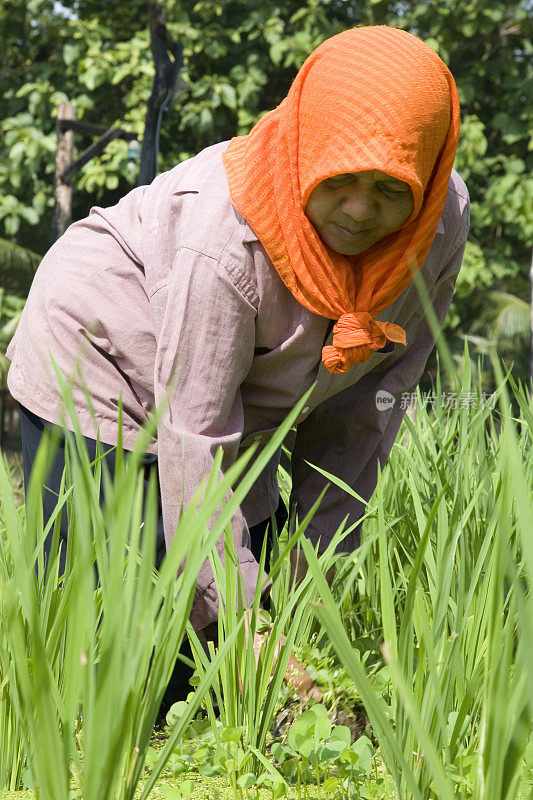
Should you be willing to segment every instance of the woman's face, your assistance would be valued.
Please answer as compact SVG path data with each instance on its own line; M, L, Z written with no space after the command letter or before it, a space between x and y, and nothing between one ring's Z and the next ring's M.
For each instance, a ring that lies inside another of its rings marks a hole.
M377 170L340 174L322 181L311 193L305 208L305 213L315 228L323 242L335 252L345 255L357 255L365 251L381 239L400 228L411 215L413 208L413 196L408 184L385 173Z

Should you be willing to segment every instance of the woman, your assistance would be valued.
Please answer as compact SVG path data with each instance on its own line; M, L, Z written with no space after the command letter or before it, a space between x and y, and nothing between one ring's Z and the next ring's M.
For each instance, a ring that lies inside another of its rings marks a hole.
M102 442L116 444L118 400L123 397L125 448L132 448L137 431L172 386L171 398L150 451L158 466L164 530L167 542L173 537L181 503L187 504L200 481L210 472L218 445L224 449L224 471L252 441L266 441L306 389L318 382L298 421L292 456L292 503L302 517L323 489L324 480L307 462L336 474L366 499L374 489L378 463L385 463L404 413L398 398L417 384L434 343L412 278L413 270L422 273L440 324L448 311L468 232L468 196L463 182L452 169L459 129L459 105L453 77L434 51L405 31L382 26L351 29L327 40L309 56L281 105L261 119L249 135L213 146L129 194L111 209L93 208L88 218L73 224L48 253L39 269L10 351L9 389L25 409L26 442L34 442L37 426L57 420L60 406L49 364L49 349L65 375L74 372L75 355L83 351L82 374L90 393ZM235 548L249 599L256 585L259 566L251 548L249 530L261 531L280 502L274 458L233 518ZM346 514L353 523L362 509L352 497L330 486L306 534L323 551ZM208 564L200 574L191 621L200 630L216 620L218 599ZM83 434L93 440L97 434L80 384L73 391ZM393 396L385 411L375 405L380 390ZM358 545L356 533L342 542L348 552ZM31 462L33 443L25 453Z

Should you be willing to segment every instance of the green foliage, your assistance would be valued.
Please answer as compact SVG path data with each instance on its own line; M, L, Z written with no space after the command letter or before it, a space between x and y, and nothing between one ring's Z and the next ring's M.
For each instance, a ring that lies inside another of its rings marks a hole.
M299 798L302 784L314 781L327 795L332 794L338 798L350 798L354 792L360 793L359 781L371 772L374 749L369 739L363 735L352 744L350 730L344 726L332 726L324 705L314 705L295 720L288 732L286 745L279 743L272 746L272 753L279 763L283 776L289 781L297 784Z
M7 374L9 363L5 355L7 347L13 336L25 302L25 298L37 267L40 261L40 255L0 238L0 387L4 385Z
M25 518L17 513L10 499L6 475L0 469L0 490L2 499L0 583L1 620L0 641L0 662L14 719L19 725L33 785L41 798L100 797L133 798L160 701L178 651L195 589L197 571L206 555L201 543L187 553L179 536L156 578L153 574L156 522L155 484L152 480L143 516L142 476L137 473L143 442L130 460L118 464L114 487L110 487L100 461L90 465L79 435L76 448L70 435L67 442L67 489L60 495L54 516L43 533L40 489L51 453L49 441L41 446L26 497ZM65 575L58 572L58 518L68 507L69 531ZM43 536L53 531L51 554L45 570L41 551ZM99 508L99 484L107 484L105 509ZM186 556L187 568L176 582L177 567ZM99 574L99 585L95 590L94 567Z
M473 402L450 409L437 405L431 414L418 397L417 423L406 420L367 512L362 545L342 566L330 593L310 543L302 542L322 602L314 607L366 708L380 750L396 782L399 798L518 798L520 783L528 776L526 745L531 736L531 677L530 540L533 418L530 396L510 382L521 413L519 420L512 417L502 378L497 393L501 404L498 413L471 379L467 352L459 391ZM294 721L285 739L272 745L271 752L282 778L303 797L312 782L326 796L343 797L349 768L352 782L369 774L368 759L374 750L363 736L353 747L357 756L347 753L347 730L333 726L323 706L312 706ZM240 728L230 728L224 738L235 744L236 762L245 770L246 748ZM316 663L331 669L327 659L316 657ZM357 786L357 796L372 796ZM379 786L374 778L369 793ZM365 754L356 751L365 744Z
M218 724L216 731L196 740L185 749L182 744L169 759L168 766L175 780L175 796L184 791L184 785L193 786L191 779L182 780L188 774L224 778L231 787L235 798L247 797L246 790L266 788L273 799L290 796L297 798L307 797L310 786L325 798L343 800L361 796L377 797L382 781L376 768L375 750L369 738L364 735L352 743L349 729L343 726L331 726L325 706L314 705L295 720L288 731L286 743L276 742L271 747L271 762L262 756L257 772L248 771L249 758L242 738L243 730ZM151 748L146 761L150 765L157 760L157 752Z
M210 144L248 131L261 114L279 104L306 55L324 38L355 24L390 24L412 31L437 49L456 77L461 97L463 125L456 165L467 182L472 200L472 234L448 327L455 328L479 316L484 302L483 287L505 287L517 275L527 276L530 243L533 237L531 146L531 86L532 22L528 3L511 0L460 0L442 3L387 0L290 0L281 4L275 0L221 0L191 4L170 0L166 3L169 32L185 46L183 78L190 89L175 99L162 127L160 169L166 169ZM76 0L64 7L49 0L5 0L0 11L0 33L6 45L0 57L1 118L0 137L0 230L38 251L46 250L51 213L55 117L58 101L68 98L77 104L79 117L112 125L122 125L142 136L146 101L150 93L153 70L147 27L147 8L144 2ZM135 180L126 164L127 143L116 140L98 157L85 166L75 180L75 217L84 216L92 203L112 204ZM77 134L76 147L78 151L89 143Z
M117 457L114 478L111 482L100 453L93 465L89 460L66 384L56 368L59 385L76 435L66 432L66 470L56 508L47 526L43 525L41 493L54 452L54 442L45 437L39 449L26 496L25 517L16 510L5 467L0 462L0 671L2 691L0 712L10 715L0 729L0 777L9 785L12 774L21 772L16 760L22 740L33 785L44 800L69 800L72 778L76 796L125 800L134 797L162 696L170 678L191 609L198 572L231 516L289 429L306 400L304 396L278 434L279 441L270 443L255 461L210 532L206 524L254 453L252 449L217 483L222 454L218 452L212 476L181 516L177 533L157 574L153 567L157 521L156 484L153 475L146 497L143 491L143 472L138 465L150 438L150 430L141 431L130 458ZM160 773L218 671L225 663L244 620L239 616L203 675L186 713L180 719L152 771L152 780ZM68 511L68 537L64 575L59 572L59 520ZM48 532L53 536L49 560L45 566L41 547ZM105 502L100 504L100 487L104 488ZM233 591L237 581L232 567ZM95 588L95 567L99 578Z
M379 478L363 537L370 549L355 560L351 576L344 577L344 602L334 598L319 573L306 541L303 546L324 600L315 610L360 693L385 760L395 780L400 798L516 798L518 784L527 771L524 765L525 747L531 734L530 655L530 544L527 532L533 512L531 508L533 419L530 396L512 386L524 420L516 427L501 376L499 422L471 381L466 358L461 391L476 398L472 405L450 411L435 405L433 417L418 398L416 424L406 418L406 429L395 444L386 469ZM382 632L381 652L390 669L391 708L382 703L351 641L367 636L370 629ZM350 639L346 634L346 617L351 618ZM350 611L354 598L358 612ZM394 721L389 727L385 715Z
M0 386L4 386L10 363L6 356L7 347L13 336L25 303L24 299L12 295L6 294L4 289L0 287Z
M76 103L79 118L128 128L142 138L147 100L151 90L153 67L147 23L147 5L143 2L123 3L73 2L67 13L49 0L34 0L30 4L7 0L0 11L0 34L9 45L0 58L0 83L3 121L0 129L0 224L9 236L18 235L20 243L44 252L48 243L53 191L56 110L60 100L68 99ZM279 103L303 58L324 36L327 21L318 0L309 0L305 7L295 0L280 7L270 0L260 7L243 0L222 3L168 4L168 27L172 36L184 44L183 78L190 90L176 100L162 127L160 169L166 169L213 143L247 131L260 114ZM127 142L114 140L99 157L90 161L75 179L74 217L84 216L93 203L111 204L132 185L134 177L126 165ZM79 153L90 141L76 134L75 149ZM24 57L19 45L24 40Z
M484 309L479 327L486 337L484 341L488 347L488 353L494 353L500 357L505 365L512 369L513 377L527 382L530 374L531 320L531 306L529 302L521 297L501 291L491 291Z

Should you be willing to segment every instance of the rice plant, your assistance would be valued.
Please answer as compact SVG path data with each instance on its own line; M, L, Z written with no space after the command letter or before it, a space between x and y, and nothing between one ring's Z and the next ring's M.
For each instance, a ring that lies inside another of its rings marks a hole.
M159 705L186 631L194 648L199 683L162 751L153 758L151 775L140 791L147 800L202 701L207 707L216 748L231 751L223 763L237 796L245 786L269 780L277 797L286 792L283 774L268 756L267 737L292 648L306 642L319 624L321 642L330 641L360 695L400 800L514 800L520 791L533 709L532 505L533 471L533 403L527 391L503 375L492 403L483 402L465 361L459 394L470 399L451 408L418 399L416 421L407 418L365 513L360 549L341 558L334 551L345 532L341 526L327 552L319 556L304 536L313 512L276 538L269 575L272 580L270 618L261 614L265 550L252 606L246 610L241 579L236 567L230 521L249 488L281 442L305 400L305 396L263 452L249 452L218 481L222 453L217 454L213 474L181 516L175 540L160 570L153 569L157 504L155 481L145 493L139 464L147 439L127 458L120 458L112 481L101 450L91 463L78 432L67 436L67 465L54 516L43 526L40 488L53 453L53 442L42 444L23 513L15 505L7 474L0 466L0 776L6 788L18 786L25 757L38 799L130 800L138 790ZM203 644L187 623L199 568L210 558L220 599L217 646ZM352 791L342 770L321 750L327 738L322 737L314 749L318 792L334 786L342 797ZM288 552L301 546L310 568L300 584L291 581ZM70 526L65 572L59 573L59 517L67 513ZM371 673L386 664L391 678L383 691ZM50 532L54 538L50 560L44 565L41 545ZM324 576L333 563L338 569L331 589ZM263 648L254 652L254 632L264 634ZM207 529L215 509L221 509L214 527ZM286 494L290 489L290 475L282 475ZM438 380L434 395L444 395ZM320 773L321 758L330 773ZM225 548L214 547L222 536Z
M334 599L313 560L310 565L325 602L315 610L359 690L400 798L480 798L515 799L523 768L523 755L531 730L531 650L530 572L526 558L533 513L531 502L531 404L524 393L519 394L525 418L516 429L502 378L499 390L502 431L489 406L477 402L448 413L437 407L430 415L419 399L416 425L406 418L407 437L399 435L385 471L379 477L363 541L371 541L367 557L352 572L352 591L365 611L358 622L363 636L366 624L381 632L382 652L391 672L391 704L389 708L375 692L346 632ZM466 367L463 373L463 395L479 398ZM343 608L346 613L350 593L345 590ZM358 621L351 619L351 632L357 629Z
M270 610L266 615L260 610L262 579L257 584L253 604L246 623L239 633L213 684L213 690L222 728L241 729L244 747L250 751L249 766L256 763L254 755L264 751L267 734L271 726L282 682L287 672L291 673L291 655L296 643L300 644L307 638L313 617L309 603L317 597L310 574L299 584L291 581L288 554L296 546L316 508L318 502L296 529L291 537L285 536L285 542L274 559L268 575L275 583ZM233 568L228 568L233 554L231 531L226 528L226 569L222 566L216 555L212 556L218 593L222 600L222 610L218 622L218 643L220 647L233 632L244 613L242 596ZM190 630L189 637L194 644L194 654L200 676L206 670L216 651L211 642L208 655ZM335 560L334 548L342 536L340 530L329 548L318 560L324 574ZM217 728L212 698L206 696L206 706L216 736ZM260 565L260 576L264 567L265 553L264 548ZM258 650L258 640L253 641L256 633L260 634L262 645Z
M48 800L67 800L73 791L87 800L127 800L133 797L143 772L145 756L161 701L183 639L200 569L249 486L271 457L276 443L264 449L227 504L217 526L209 531L206 525L254 454L251 450L218 482L222 453L217 454L212 478L199 490L188 508L183 511L174 540L158 572L154 568L157 504L154 476L145 497L139 464L150 434L145 430L130 457L122 459L119 439L114 480L110 479L101 450L93 464L89 459L65 385L62 386L76 433L66 433L66 471L53 517L43 526L41 491L54 451L54 441L45 437L39 450L27 493L25 518L16 510L5 470L0 470L0 493L2 508L0 576L0 666L12 716L20 731L36 796ZM242 619L205 674L189 712L192 717L239 630ZM59 573L59 520L67 512L69 529L65 573ZM52 551L45 566L42 554L43 541L53 531ZM158 775L169 753L164 750L153 774ZM100 489L104 486L105 503L101 504Z

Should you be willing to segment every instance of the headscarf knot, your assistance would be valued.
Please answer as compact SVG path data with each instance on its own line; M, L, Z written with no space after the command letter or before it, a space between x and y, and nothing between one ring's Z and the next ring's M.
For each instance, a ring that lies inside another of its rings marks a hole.
M342 314L333 328L333 341L332 345L325 346L322 351L322 359L329 372L333 374L339 374L347 372L351 367L367 360L373 352L384 347L388 340L406 345L406 333L400 326L387 322L382 322L373 318L370 313L363 311Z

